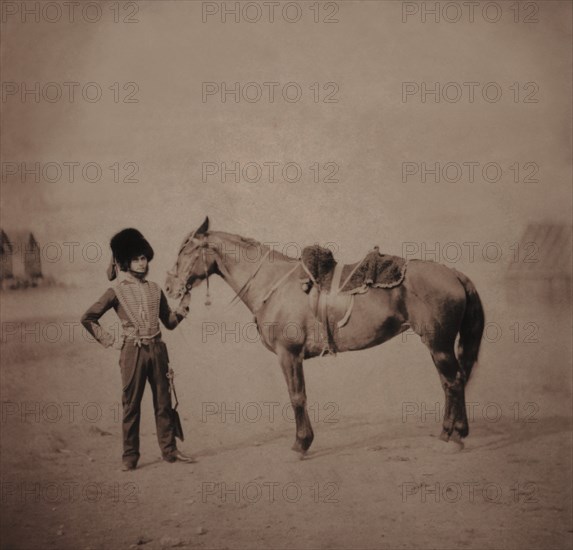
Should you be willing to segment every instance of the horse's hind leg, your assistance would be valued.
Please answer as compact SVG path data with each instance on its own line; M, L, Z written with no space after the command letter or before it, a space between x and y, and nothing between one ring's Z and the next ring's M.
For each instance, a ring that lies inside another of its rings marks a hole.
M303 367L303 361L301 356L295 355L288 350L283 349L278 353L281 366L287 385L292 406L294 411L296 424L296 438L292 449L301 453L305 453L311 446L314 436L306 405L307 400L306 395Z
M465 377L454 353L453 342L447 347L428 344L434 363L438 370L440 378L445 395L445 407L442 433L440 437L446 441L452 440L460 442L462 438L466 437L469 432L469 428L466 411L465 400Z

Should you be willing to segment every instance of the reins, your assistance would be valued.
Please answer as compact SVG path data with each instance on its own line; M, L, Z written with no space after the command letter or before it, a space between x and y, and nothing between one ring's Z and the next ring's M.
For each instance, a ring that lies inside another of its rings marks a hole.
M254 273L249 277L245 283L241 288L236 294L230 302L228 307L232 307L238 300L243 298L242 294L246 292L250 284L258 273L261 268L264 261L270 254L270 248L261 259Z

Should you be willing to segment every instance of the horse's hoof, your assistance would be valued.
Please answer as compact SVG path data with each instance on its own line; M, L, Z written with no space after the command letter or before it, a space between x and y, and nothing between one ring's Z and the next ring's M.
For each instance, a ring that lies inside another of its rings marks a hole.
M446 443L446 446L440 443L436 447L440 452L444 452L450 454L459 452L464 449L464 444L462 438L455 432L450 434L444 429L439 436L439 440Z
M306 449L302 442L296 441L291 448L294 451L300 454L302 459L307 454L308 448L307 446Z
M302 461L303 460L307 457L307 451L305 451L301 449L295 448L295 446L293 446L292 449L297 455L298 459Z
M468 436L469 434L469 426L467 425L460 425L456 424L454 429L454 433L452 435L453 438L457 438L462 439Z
M460 452L464 449L464 445L463 441L451 438L447 443L447 444L442 446L443 450L446 454L455 454Z

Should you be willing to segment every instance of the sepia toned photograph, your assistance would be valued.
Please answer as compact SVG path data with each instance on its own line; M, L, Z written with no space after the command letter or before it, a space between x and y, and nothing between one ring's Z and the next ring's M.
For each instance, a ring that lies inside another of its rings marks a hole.
M401 550L573 550L573 251L573 4L565 0L0 0L0 550Z

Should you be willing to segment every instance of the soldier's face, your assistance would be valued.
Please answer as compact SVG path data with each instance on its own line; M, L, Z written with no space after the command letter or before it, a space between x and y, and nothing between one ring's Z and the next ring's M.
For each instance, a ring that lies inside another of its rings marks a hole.
M141 255L131 259L130 266L130 270L136 273L146 273L147 269L148 263L147 257L145 255Z

